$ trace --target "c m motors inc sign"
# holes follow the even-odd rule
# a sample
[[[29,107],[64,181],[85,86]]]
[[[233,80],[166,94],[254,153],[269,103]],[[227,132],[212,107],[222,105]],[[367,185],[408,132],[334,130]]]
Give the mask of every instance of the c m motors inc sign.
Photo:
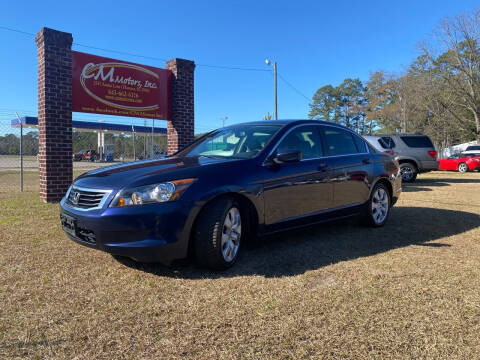
[[[170,87],[172,72],[168,70],[113,59],[72,51],[72,111],[112,115],[171,120],[170,104]]]

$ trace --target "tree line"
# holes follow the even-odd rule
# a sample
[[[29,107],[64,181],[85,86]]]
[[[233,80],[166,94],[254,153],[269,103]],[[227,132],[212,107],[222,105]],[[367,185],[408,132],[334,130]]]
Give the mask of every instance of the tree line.
[[[438,147],[447,147],[459,143],[480,139],[480,8],[470,13],[464,13],[452,18],[445,19],[440,23],[430,39],[419,44],[420,54],[402,74],[395,74],[384,71],[376,71],[370,74],[369,79],[363,82],[357,78],[347,78],[338,86],[326,85],[318,89],[313,96],[309,114],[309,118],[329,121],[345,125],[362,134],[401,132],[423,133],[429,135]]]

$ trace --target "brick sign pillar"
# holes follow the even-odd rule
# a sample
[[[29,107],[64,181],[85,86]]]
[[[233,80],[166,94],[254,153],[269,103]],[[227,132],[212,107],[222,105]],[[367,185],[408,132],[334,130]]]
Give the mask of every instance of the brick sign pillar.
[[[172,154],[181,148],[194,140],[194,74],[195,64],[193,61],[176,58],[166,62],[166,69],[171,70],[173,74],[171,86],[171,121],[167,121],[167,150],[168,154]]]
[[[71,56],[72,34],[62,32],[47,28],[42,28],[35,37],[38,52],[38,112],[39,146],[40,199],[45,202],[57,202],[63,197],[72,181],[72,81],[72,65]]]

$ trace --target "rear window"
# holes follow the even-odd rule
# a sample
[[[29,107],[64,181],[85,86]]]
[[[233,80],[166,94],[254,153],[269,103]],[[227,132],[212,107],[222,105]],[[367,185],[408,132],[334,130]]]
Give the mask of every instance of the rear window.
[[[480,146],[468,146],[466,149],[466,151],[479,150],[480,150]]]
[[[387,149],[392,149],[395,147],[395,143],[391,137],[382,137],[378,139],[378,141],[382,148]]]
[[[401,138],[405,143],[408,146],[414,148],[434,148],[433,144],[430,139],[426,136],[401,136]]]

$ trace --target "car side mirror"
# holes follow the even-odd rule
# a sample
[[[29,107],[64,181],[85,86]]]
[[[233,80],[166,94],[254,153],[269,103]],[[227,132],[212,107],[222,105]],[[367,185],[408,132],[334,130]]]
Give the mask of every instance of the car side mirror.
[[[274,162],[278,164],[285,163],[298,162],[302,159],[301,152],[299,151],[289,151],[291,152],[277,153],[277,154],[273,159]]]

